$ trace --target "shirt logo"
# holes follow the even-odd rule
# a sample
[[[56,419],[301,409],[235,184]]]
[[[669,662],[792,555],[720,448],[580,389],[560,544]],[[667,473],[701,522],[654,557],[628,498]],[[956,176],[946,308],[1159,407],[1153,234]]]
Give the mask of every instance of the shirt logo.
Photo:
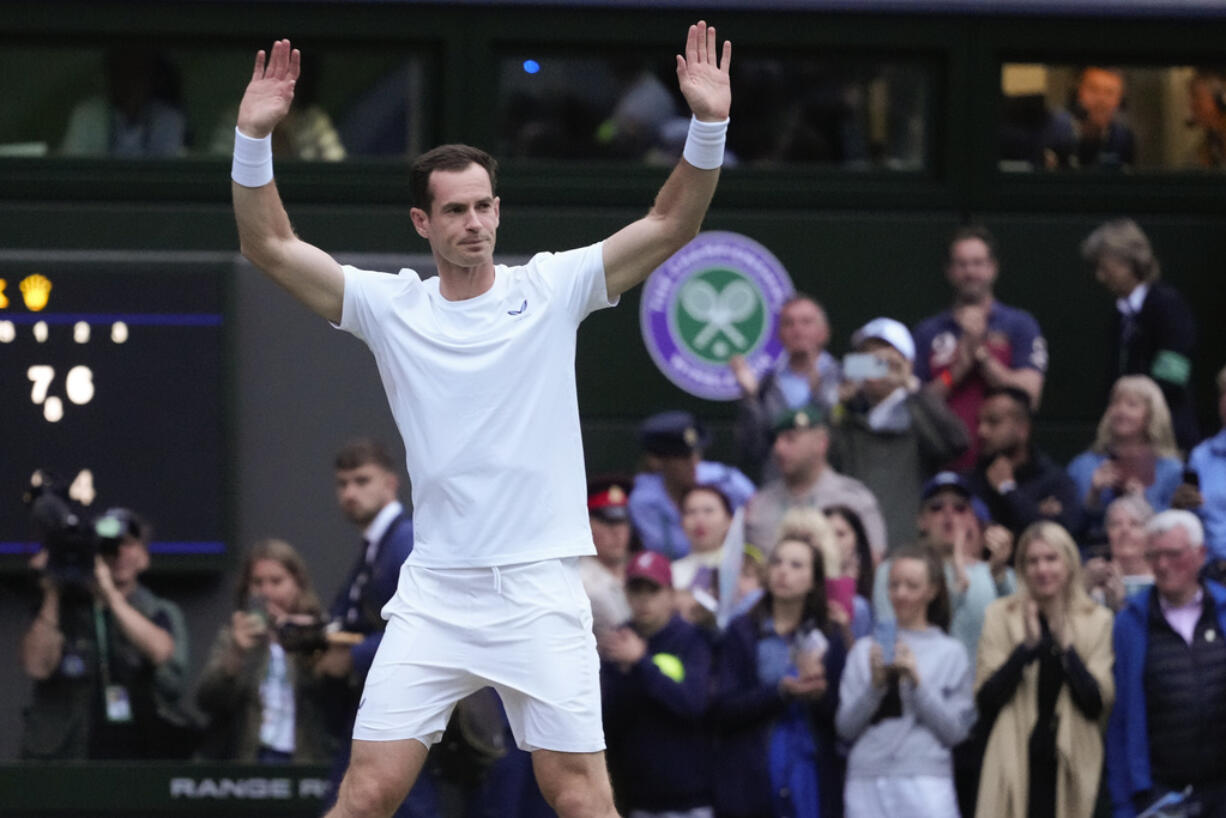
[[[518,310],[508,310],[506,314],[513,316],[519,315],[526,311],[527,306],[528,302],[525,298],[521,306]]]

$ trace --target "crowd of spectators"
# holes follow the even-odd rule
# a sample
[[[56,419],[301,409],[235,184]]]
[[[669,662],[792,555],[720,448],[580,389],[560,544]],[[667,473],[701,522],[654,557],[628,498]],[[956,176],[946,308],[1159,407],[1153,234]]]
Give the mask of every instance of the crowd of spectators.
[[[1034,315],[996,302],[997,250],[985,228],[961,228],[948,244],[953,306],[914,327],[880,316],[854,331],[842,362],[828,353],[829,322],[816,298],[798,294],[781,307],[778,323],[784,354],[774,371],[754,374],[739,358],[730,362],[742,391],[735,427],[738,466],[707,460],[712,435],[689,411],[664,411],[640,422],[638,473],[594,477],[587,488],[594,554],[580,563],[600,652],[609,764],[621,809],[634,816],[1040,816],[1139,815],[1157,800],[1182,801],[1187,815],[1226,815],[1226,746],[1219,734],[1226,707],[1226,587],[1217,584],[1226,558],[1226,431],[1199,442],[1189,388],[1196,325],[1176,289],[1160,281],[1153,250],[1135,222],[1105,223],[1085,240],[1082,254],[1116,302],[1105,410],[1088,448],[1063,466],[1043,451],[1035,433],[1049,351]],[[330,608],[322,605],[299,551],[278,539],[258,542],[245,551],[229,620],[219,629],[192,702],[185,670],[188,637],[177,607],[139,584],[148,562],[149,523],[118,509],[119,544],[73,583],[42,575],[42,601],[22,643],[21,662],[35,688],[22,746],[26,759],[67,759],[189,756],[261,763],[330,763],[340,776],[359,693],[385,624],[379,614],[412,547],[412,516],[399,501],[396,468],[382,446],[357,440],[334,463],[339,509],[361,535],[351,570]],[[527,753],[515,747],[498,699],[488,689],[463,700],[399,816],[543,814]],[[1226,426],[1226,368],[1216,379]]]

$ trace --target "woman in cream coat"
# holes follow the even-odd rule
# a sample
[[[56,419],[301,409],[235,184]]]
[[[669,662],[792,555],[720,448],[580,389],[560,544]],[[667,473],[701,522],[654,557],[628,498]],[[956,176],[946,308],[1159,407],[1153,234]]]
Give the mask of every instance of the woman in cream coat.
[[[1094,810],[1103,759],[1102,729],[1114,698],[1111,612],[1090,600],[1082,585],[1078,549],[1070,536],[1058,523],[1040,522],[1029,527],[1017,543],[1016,570],[1022,585],[1018,592],[994,602],[987,609],[977,660],[976,697],[982,729],[990,729],[979,789],[976,814],[996,818],[1088,818]]]

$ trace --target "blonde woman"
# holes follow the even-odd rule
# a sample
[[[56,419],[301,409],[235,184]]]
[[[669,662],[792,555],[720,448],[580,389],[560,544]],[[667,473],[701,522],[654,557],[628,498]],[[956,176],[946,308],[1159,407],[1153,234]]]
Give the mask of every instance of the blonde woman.
[[[1099,423],[1096,438],[1090,449],[1077,456],[1068,466],[1068,473],[1076,486],[1086,512],[1090,533],[1100,533],[1104,511],[1116,497],[1128,494],[1142,494],[1156,513],[1169,508],[1173,494],[1182,481],[1182,466],[1172,430],[1170,414],[1159,386],[1146,375],[1123,376],[1114,384],[1108,406]]]
[[[1088,818],[1094,810],[1103,758],[1102,726],[1114,700],[1111,612],[1090,600],[1081,581],[1078,549],[1071,537],[1058,523],[1038,522],[1025,530],[1018,544],[1015,567],[1023,585],[1017,592],[994,602],[987,610],[977,659],[976,696],[981,728],[989,731],[975,814],[1000,818]]]

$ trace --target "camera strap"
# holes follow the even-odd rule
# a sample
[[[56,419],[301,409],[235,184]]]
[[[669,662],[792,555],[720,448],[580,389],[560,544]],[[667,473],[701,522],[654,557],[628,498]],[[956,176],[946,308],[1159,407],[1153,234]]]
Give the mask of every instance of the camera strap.
[[[104,709],[108,723],[129,723],[133,721],[132,707],[127,688],[121,685],[111,683],[110,660],[110,648],[104,610],[100,602],[95,601],[93,608],[99,667],[101,677]]]

